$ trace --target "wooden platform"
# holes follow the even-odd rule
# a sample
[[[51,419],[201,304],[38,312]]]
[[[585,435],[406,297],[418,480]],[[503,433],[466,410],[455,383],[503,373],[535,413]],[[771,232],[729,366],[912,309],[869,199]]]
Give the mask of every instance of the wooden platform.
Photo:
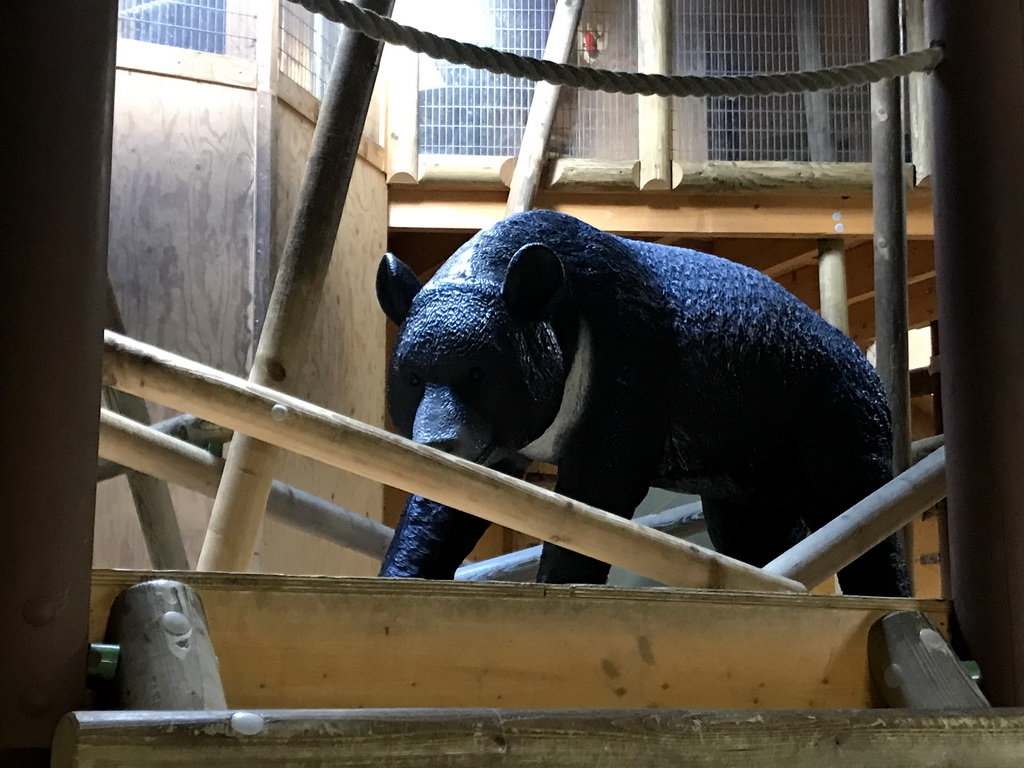
[[[944,603],[933,601],[668,589],[634,589],[233,574],[160,573],[196,587],[203,601],[230,708],[492,707],[515,708],[634,707],[762,708],[858,708],[876,705],[867,672],[867,633],[873,622],[893,609],[922,610],[945,632],[947,621]],[[149,572],[96,570],[93,579],[90,638],[101,641],[111,602],[123,588],[154,576]]]

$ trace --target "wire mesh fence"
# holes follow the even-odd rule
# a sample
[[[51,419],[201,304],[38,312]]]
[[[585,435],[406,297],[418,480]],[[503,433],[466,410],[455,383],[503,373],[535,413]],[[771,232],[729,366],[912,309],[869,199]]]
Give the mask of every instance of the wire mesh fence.
[[[280,41],[279,68],[282,73],[317,97],[322,98],[340,36],[340,25],[291,2],[281,0],[280,20]]]
[[[119,0],[118,37],[197,51],[235,56],[251,60],[255,59],[255,39],[256,25],[255,4],[259,0]]]
[[[868,59],[867,0],[673,0],[673,72],[680,74],[750,74],[821,68]],[[868,87],[858,86],[820,93],[756,97],[674,99],[673,153],[678,160],[866,161],[870,155]],[[420,57],[420,152],[433,154],[514,155],[518,149],[534,89],[531,83]],[[541,56],[555,0],[450,0],[442,17],[422,1],[417,12],[399,20],[440,34],[525,55]],[[614,160],[637,157],[637,98],[564,88],[551,142],[553,154]],[[637,0],[586,0],[572,63],[611,69],[637,69]]]
[[[860,61],[868,59],[867,0],[674,0],[675,72],[682,74],[740,75],[815,69]],[[810,94],[674,100],[674,148],[678,160],[864,161],[870,158],[869,118],[869,91],[866,85]]]

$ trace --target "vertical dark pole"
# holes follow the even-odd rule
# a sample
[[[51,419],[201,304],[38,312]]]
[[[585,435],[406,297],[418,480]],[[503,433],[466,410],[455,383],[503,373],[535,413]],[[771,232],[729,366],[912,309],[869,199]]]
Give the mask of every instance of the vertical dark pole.
[[[0,39],[4,124],[1,286],[3,291],[0,354],[4,369],[0,407],[0,581],[0,765],[5,767],[49,765],[49,746],[58,717],[84,704],[106,258],[115,42],[117,4],[109,0],[5,0],[0,6]]]
[[[943,414],[947,446],[949,565],[955,624],[964,654],[980,662],[983,690],[995,706],[1024,706],[1024,255],[1024,11],[1020,0],[934,0],[928,5],[932,39],[945,42],[945,59],[932,78],[934,126],[934,194],[937,284],[940,320]]]
[[[871,85],[872,162],[873,172],[874,246],[874,266],[877,367],[886,389],[892,413],[893,429],[893,467],[898,474],[910,465],[910,412],[906,211],[906,199],[903,164],[903,138],[900,80],[886,80]],[[900,0],[869,0],[871,59],[883,58],[900,52]]]

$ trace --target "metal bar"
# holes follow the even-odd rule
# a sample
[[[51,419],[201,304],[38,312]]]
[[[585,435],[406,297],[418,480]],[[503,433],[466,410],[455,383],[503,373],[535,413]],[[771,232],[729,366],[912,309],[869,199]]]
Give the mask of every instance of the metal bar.
[[[321,109],[303,183],[270,300],[268,313],[248,380],[287,393],[305,356],[358,151],[358,147],[378,69],[382,45],[347,29],[342,31]],[[201,570],[247,571],[251,561],[279,455],[278,448],[240,434],[233,441],[222,484],[216,498],[197,568]],[[393,0],[359,0],[359,6],[390,16]]]
[[[873,185],[876,352],[876,364],[885,386],[892,413],[894,475],[904,471],[910,464],[909,323],[907,265],[906,199],[903,171],[903,138],[899,79],[871,84],[871,122]],[[870,0],[870,57],[877,60],[900,52],[899,0]]]
[[[983,691],[995,706],[1024,702],[1024,456],[1024,260],[1020,257],[1024,234],[1024,141],[1024,11],[1019,0],[979,0],[970,4],[951,0],[933,0],[928,7],[932,38],[945,42],[947,58],[932,77],[935,152],[933,172],[937,282],[940,320],[943,418],[950,456],[948,517],[949,565],[956,634],[962,655],[980,663]]]
[[[117,3],[102,0],[55,3],[11,2],[0,5],[0,47],[3,51],[5,146],[3,152],[2,271],[3,309],[0,357],[4,362],[0,438],[0,582],[0,659],[0,766],[48,765],[51,740],[59,717],[85,704],[94,502],[110,170]]]

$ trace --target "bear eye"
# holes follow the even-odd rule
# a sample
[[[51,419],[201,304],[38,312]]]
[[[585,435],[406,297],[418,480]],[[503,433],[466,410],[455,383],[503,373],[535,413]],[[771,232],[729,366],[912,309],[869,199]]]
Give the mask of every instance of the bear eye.
[[[411,373],[408,378],[408,382],[411,386],[415,387],[419,386],[422,382],[419,376],[415,373]]]
[[[479,382],[483,379],[485,374],[483,368],[479,366],[475,366],[469,372],[471,380],[475,382]]]

